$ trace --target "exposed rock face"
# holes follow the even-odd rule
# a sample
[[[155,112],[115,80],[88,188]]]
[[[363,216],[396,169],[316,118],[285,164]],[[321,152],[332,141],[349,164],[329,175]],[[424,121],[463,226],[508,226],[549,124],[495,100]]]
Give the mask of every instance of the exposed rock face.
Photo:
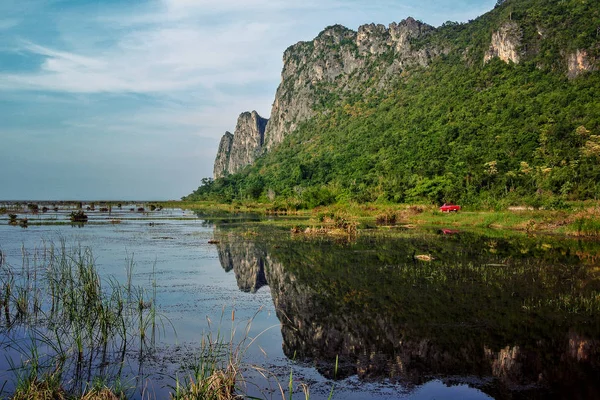
[[[242,113],[239,117],[234,135],[234,138],[231,150],[228,169],[229,173],[234,173],[238,172],[247,165],[253,163],[257,156],[261,154],[264,138],[265,130],[268,120],[261,117],[256,111]]]
[[[372,24],[360,26],[356,38],[356,43],[359,50],[362,54],[368,53],[371,54],[382,54],[389,50],[388,44],[390,39],[390,33],[384,25],[380,24],[376,25]]]
[[[415,51],[410,44],[412,40],[432,32],[434,28],[408,17],[398,24],[394,23],[388,27],[372,24],[361,26],[356,32],[339,25],[328,27],[311,42],[299,42],[286,50],[283,59],[282,81],[277,91],[265,137],[265,150],[270,150],[283,140],[285,136],[295,130],[300,123],[316,115],[318,106],[326,106],[328,92],[337,96],[356,91],[363,82],[376,76],[380,83],[377,87],[383,88],[385,83],[408,66],[415,65],[427,66],[432,57],[443,53],[443,49],[433,48],[423,48]]]
[[[263,118],[255,111],[243,113],[239,116],[234,134],[226,132],[221,141],[215,162],[213,174],[215,179],[238,172],[246,166],[254,162],[261,153],[264,140],[265,129],[267,125],[268,119]]]
[[[229,165],[230,155],[234,136],[230,132],[226,132],[221,139],[218,150],[214,165],[213,175],[215,179],[217,179],[225,176],[227,173]]]
[[[568,74],[569,78],[573,78],[583,73],[595,70],[594,63],[590,59],[587,52],[584,50],[577,50],[576,52],[569,55],[567,60],[568,64]]]
[[[492,58],[497,57],[507,63],[512,61],[513,63],[518,64],[521,58],[520,56],[519,49],[521,45],[522,36],[522,32],[518,24],[512,21],[510,21],[503,24],[497,32],[493,32],[490,47],[484,58],[485,63],[489,62]]]

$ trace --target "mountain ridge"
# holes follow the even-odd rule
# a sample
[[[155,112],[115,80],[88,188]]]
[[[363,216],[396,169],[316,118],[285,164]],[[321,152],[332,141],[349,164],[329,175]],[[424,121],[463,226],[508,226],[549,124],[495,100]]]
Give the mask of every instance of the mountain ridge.
[[[592,93],[597,87],[600,17],[591,1],[507,0],[501,2],[491,11],[466,24],[448,22],[437,29],[410,18],[388,25],[363,24],[356,32],[339,25],[327,27],[313,41],[296,43],[284,52],[281,84],[277,90],[270,118],[266,125],[262,142],[240,168],[215,175],[220,184],[201,187],[188,198],[222,194],[224,186],[229,186],[229,199],[260,196],[303,199],[311,189],[330,199],[375,200],[353,194],[356,184],[340,166],[334,173],[318,169],[332,169],[336,158],[365,157],[346,145],[351,141],[356,148],[369,148],[373,160],[358,169],[373,181],[363,183],[380,194],[376,197],[396,201],[423,199],[436,202],[445,198],[466,201],[470,197],[455,193],[475,183],[479,186],[470,200],[489,190],[502,197],[517,190],[519,196],[530,196],[540,192],[577,198],[592,198],[599,189],[572,190],[583,182],[542,184],[545,169],[548,176],[570,164],[570,173],[592,179],[596,175],[581,170],[582,157],[597,157],[592,150],[597,142],[598,113],[595,99],[575,99],[586,112],[571,110],[567,101],[563,111],[569,113],[559,128],[561,144],[553,151],[568,154],[567,146],[576,145],[578,150],[564,159],[554,160],[543,154],[544,129],[536,126],[535,113],[549,117],[551,95],[568,98],[579,84]],[[392,162],[411,163],[410,150],[419,153],[423,138],[406,143],[416,129],[442,141],[446,131],[454,129],[461,145],[450,152],[436,144],[441,157],[438,161],[429,153],[430,163],[437,165],[442,158],[458,164],[451,168],[394,169],[401,177],[397,179],[388,176],[394,168],[383,168],[384,164]],[[393,120],[379,132],[371,131],[363,137],[367,144],[354,140],[350,132],[326,155],[316,143],[331,147],[341,125],[351,122],[357,130],[364,130],[368,121],[392,113],[380,107],[392,98],[404,116],[426,112],[417,106],[440,110],[432,119],[435,129],[416,120],[410,126]],[[483,121],[489,125],[501,125],[510,130],[510,140],[525,146],[530,153],[518,149],[486,155],[487,159],[477,160],[477,168],[456,167],[469,162],[464,148],[469,140],[487,152],[495,144],[492,136],[486,144],[478,143],[478,136],[485,136]],[[451,114],[459,109],[468,114],[464,107],[479,108],[481,103],[469,104],[475,97],[489,106],[484,116],[470,114],[469,119],[480,119],[477,129],[468,128],[465,119],[451,121]],[[461,180],[458,188],[434,190],[435,195],[415,189],[422,184],[437,186],[450,179]],[[536,176],[529,188],[512,175],[523,175],[520,163],[531,164]],[[452,77],[445,85],[456,87],[463,97],[441,95],[446,77]],[[295,164],[282,159],[287,147],[294,146]],[[228,159],[225,146],[217,153],[217,160]],[[384,180],[386,186],[399,184],[399,190],[377,188]],[[455,104],[450,108],[436,104],[436,95],[442,101]],[[399,156],[389,149],[395,145],[405,146],[395,152],[407,154]],[[431,99],[420,99],[418,91],[431,94]],[[389,129],[388,143],[380,136]],[[296,177],[283,176],[276,168]],[[357,116],[364,118],[360,123],[352,122]],[[534,94],[521,98],[527,89]],[[506,102],[507,97],[522,104]],[[505,117],[505,109],[515,109]],[[313,134],[305,132],[308,123]],[[384,153],[392,155],[386,160],[382,158]]]

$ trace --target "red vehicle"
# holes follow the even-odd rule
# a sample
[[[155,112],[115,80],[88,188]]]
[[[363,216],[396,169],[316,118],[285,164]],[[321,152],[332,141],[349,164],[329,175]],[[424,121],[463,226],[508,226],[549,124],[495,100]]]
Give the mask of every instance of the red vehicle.
[[[440,211],[443,212],[458,212],[460,209],[461,211],[461,206],[457,205],[447,204],[444,203],[440,208]]]

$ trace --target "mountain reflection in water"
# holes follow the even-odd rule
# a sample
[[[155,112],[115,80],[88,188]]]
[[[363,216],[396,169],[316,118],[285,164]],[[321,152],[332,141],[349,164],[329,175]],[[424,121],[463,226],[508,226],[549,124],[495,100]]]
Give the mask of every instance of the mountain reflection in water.
[[[556,241],[546,238],[492,238],[464,233],[449,236],[430,232],[398,234],[385,237],[380,234],[363,234],[352,242],[338,242],[324,238],[307,238],[280,232],[249,237],[216,228],[223,239],[218,245],[219,258],[224,269],[234,271],[240,290],[253,293],[265,285],[269,285],[281,325],[284,352],[287,357],[313,365],[326,377],[333,378],[336,360],[339,356],[337,379],[355,375],[364,381],[390,380],[411,387],[436,379],[471,383],[495,398],[600,398],[599,350],[600,330],[600,280],[597,260],[598,246],[592,243]],[[414,254],[433,254],[434,262],[424,262],[414,259]]]

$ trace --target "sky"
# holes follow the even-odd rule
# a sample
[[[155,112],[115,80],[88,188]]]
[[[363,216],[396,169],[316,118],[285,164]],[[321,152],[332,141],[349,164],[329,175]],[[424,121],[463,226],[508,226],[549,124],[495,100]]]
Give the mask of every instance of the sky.
[[[211,176],[218,144],[225,131],[233,131],[240,113],[255,110],[263,117],[269,117],[276,89],[281,79],[282,56],[285,49],[299,41],[310,41],[327,26],[339,23],[356,31],[361,24],[398,22],[410,16],[434,26],[450,21],[466,22],[492,9],[497,0],[122,0],[0,0],[0,200],[161,200],[178,199],[196,189],[202,178]]]

